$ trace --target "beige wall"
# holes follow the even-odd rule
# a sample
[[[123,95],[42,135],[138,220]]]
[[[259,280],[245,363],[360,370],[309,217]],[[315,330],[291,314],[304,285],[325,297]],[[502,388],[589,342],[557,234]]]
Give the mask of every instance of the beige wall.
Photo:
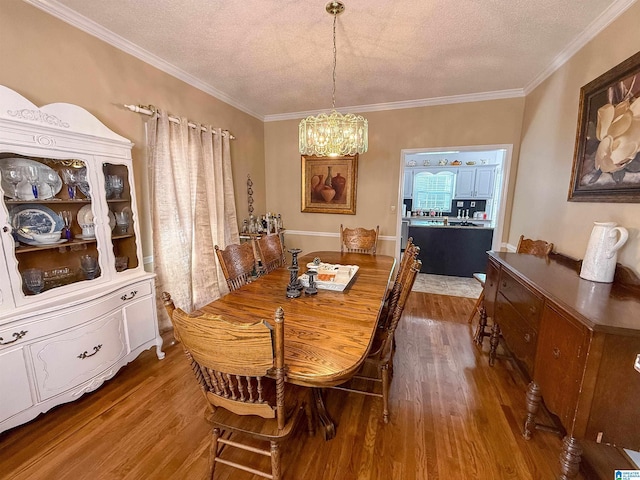
[[[301,158],[298,152],[298,120],[265,123],[265,157],[267,210],[283,213],[286,228],[301,233],[286,236],[287,246],[301,248],[305,251],[339,248],[339,225],[373,227],[380,224],[380,235],[394,237],[394,239],[380,242],[379,252],[395,255],[395,239],[398,216],[390,207],[398,205],[401,165],[401,150],[407,149],[481,145],[514,144],[512,173],[517,163],[524,98],[510,99],[365,113],[369,124],[369,151],[360,156],[358,167],[357,202],[356,215],[301,213]],[[514,192],[510,191],[508,198],[509,205]]]
[[[634,5],[526,98],[458,104],[368,113],[370,149],[359,161],[357,215],[300,213],[300,156],[297,150],[297,120],[264,123],[19,0],[3,0],[0,18],[0,83],[21,93],[38,105],[55,102],[75,103],[91,111],[109,127],[136,143],[133,154],[139,201],[144,218],[142,239],[144,255],[151,255],[144,146],[144,117],[123,110],[122,103],[149,103],[199,122],[230,129],[237,138],[232,144],[238,216],[241,220],[247,215],[246,174],[253,176],[256,214],[270,211],[282,213],[286,228],[299,234],[287,236],[287,244],[307,251],[338,248],[338,225],[381,225],[381,236],[396,237],[397,215],[390,207],[398,203],[401,149],[503,144],[514,144],[504,241],[515,244],[520,233],[555,242],[559,251],[578,258],[583,256],[593,220],[613,220],[630,229],[630,240],[621,252],[620,261],[640,271],[639,233],[640,205],[566,202],[571,170],[580,87],[640,49],[640,31],[637,27],[640,4]],[[395,241],[382,241],[380,251],[394,254]]]
[[[613,221],[627,228],[630,234],[629,242],[620,250],[618,261],[640,273],[640,205],[632,203],[627,204],[568,202],[567,198],[572,168],[578,111],[579,93],[581,87],[640,50],[640,29],[637,24],[640,17],[640,3],[636,3],[626,12],[573,57],[526,98],[519,165],[516,184],[509,241],[514,246],[520,234],[555,242],[556,250],[576,258],[583,258],[594,221]]]
[[[19,0],[1,0],[0,29],[0,83],[18,92],[38,106],[49,103],[64,102],[80,105],[98,117],[106,126],[135,143],[133,154],[136,189],[143,218],[142,239],[143,252],[146,257],[152,253],[146,182],[145,127],[147,117],[126,111],[121,104],[152,104],[169,112],[198,122],[228,129],[237,137],[231,144],[238,214],[242,218],[247,209],[246,177],[249,172],[254,180],[254,196],[257,204],[265,204],[264,177],[263,122],[242,112],[163,72]]]

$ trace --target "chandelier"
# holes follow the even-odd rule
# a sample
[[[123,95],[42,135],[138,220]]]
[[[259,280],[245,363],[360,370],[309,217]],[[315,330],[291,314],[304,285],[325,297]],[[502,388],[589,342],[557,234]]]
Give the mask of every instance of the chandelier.
[[[332,108],[330,113],[323,113],[316,116],[309,116],[301,121],[299,127],[299,152],[304,155],[331,156],[352,155],[366,152],[368,148],[368,121],[361,116],[352,114],[341,114],[335,110],[336,60],[337,56],[336,41],[336,22],[337,16],[344,11],[345,5],[337,0],[326,4],[326,11],[333,16],[333,75]]]

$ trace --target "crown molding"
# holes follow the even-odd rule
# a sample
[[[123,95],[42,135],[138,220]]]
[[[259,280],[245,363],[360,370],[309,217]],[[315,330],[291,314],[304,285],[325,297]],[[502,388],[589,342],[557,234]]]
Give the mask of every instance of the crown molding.
[[[170,63],[142,48],[54,0],[23,0],[27,3],[115,47],[198,89],[258,119],[263,121],[263,116],[253,111],[236,100]]]
[[[352,113],[360,113],[403,109],[474,102],[523,97],[525,92],[521,89],[512,89],[507,90],[458,95],[396,102],[342,107],[336,108],[336,110],[348,111]],[[329,109],[308,111],[269,115],[265,115],[264,120],[266,122],[287,120],[304,118],[317,115],[321,113],[326,113]]]
[[[618,0],[613,3],[598,17],[577,37],[562,51],[558,54],[546,68],[528,84],[523,89],[525,96],[529,94],[545,80],[572,58],[576,53],[637,1],[638,0]]]

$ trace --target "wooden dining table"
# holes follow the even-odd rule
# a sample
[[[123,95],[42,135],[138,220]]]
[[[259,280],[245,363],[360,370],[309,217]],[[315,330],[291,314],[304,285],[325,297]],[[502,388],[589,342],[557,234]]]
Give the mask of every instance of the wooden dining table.
[[[306,265],[317,257],[324,263],[359,266],[358,270],[353,279],[343,291],[321,289],[314,295],[301,294],[299,298],[287,298],[286,293],[291,274],[288,267],[281,267],[199,309],[203,311],[239,321],[253,321],[264,319],[273,324],[275,309],[281,306],[285,313],[285,363],[287,367],[287,382],[313,388],[319,417],[324,429],[325,439],[335,436],[335,428],[324,407],[322,389],[344,383],[356,373],[369,352],[387,291],[390,287],[396,259],[390,256],[324,251],[316,251],[298,257],[299,275],[307,271]]]

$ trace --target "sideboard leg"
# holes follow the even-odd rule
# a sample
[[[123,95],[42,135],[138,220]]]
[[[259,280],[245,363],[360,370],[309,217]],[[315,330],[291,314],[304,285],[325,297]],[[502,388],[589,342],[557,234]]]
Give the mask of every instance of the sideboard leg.
[[[536,428],[536,424],[535,420],[541,404],[541,393],[539,385],[532,381],[529,385],[527,391],[526,398],[527,416],[524,424],[523,437],[528,440],[531,438],[533,430]]]
[[[575,437],[567,435],[563,440],[563,450],[560,457],[561,473],[559,480],[570,480],[575,478],[579,471],[579,466],[581,461],[582,449]]]
[[[498,324],[494,318],[494,322],[491,330],[490,341],[489,363],[490,367],[494,365],[497,352],[497,348],[499,343],[500,332],[500,328]]]
[[[484,305],[479,305],[479,323],[477,327],[476,332],[474,336],[474,342],[478,347],[482,347],[484,337],[490,334],[486,331],[487,325],[487,314]]]

